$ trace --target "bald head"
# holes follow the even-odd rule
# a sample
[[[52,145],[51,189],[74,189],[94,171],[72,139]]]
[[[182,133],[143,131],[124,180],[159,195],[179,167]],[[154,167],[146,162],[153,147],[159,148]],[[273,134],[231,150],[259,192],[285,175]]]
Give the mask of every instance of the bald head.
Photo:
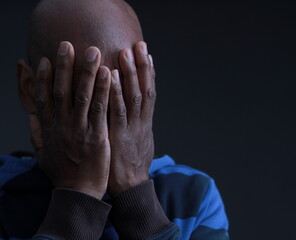
[[[118,67],[118,51],[124,48],[131,48],[139,41],[143,40],[140,24],[136,15],[130,6],[122,0],[42,0],[35,9],[32,15],[31,26],[29,36],[28,57],[33,68],[35,70],[41,57],[48,57],[54,65],[55,58],[60,41],[68,41],[72,43],[75,49],[76,57],[75,67],[79,72],[85,50],[90,46],[96,46],[101,50],[102,56],[102,64],[107,66],[112,69]]]

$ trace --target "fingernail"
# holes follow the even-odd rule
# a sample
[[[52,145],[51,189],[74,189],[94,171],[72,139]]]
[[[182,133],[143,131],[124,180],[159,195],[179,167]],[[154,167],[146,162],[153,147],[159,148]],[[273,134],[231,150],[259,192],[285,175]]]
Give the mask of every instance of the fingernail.
[[[97,48],[89,48],[87,52],[86,59],[87,61],[91,63],[92,62],[93,62],[97,59],[98,53],[99,52]]]
[[[98,76],[101,80],[104,80],[107,76],[108,72],[107,69],[106,69],[103,67],[101,67],[99,71]]]
[[[48,62],[47,58],[43,57],[40,61],[40,63],[38,68],[39,72],[40,70],[43,71],[41,70],[46,70],[48,66]]]
[[[116,68],[116,70],[113,70],[112,73],[112,78],[114,82],[119,82],[119,72]]]
[[[148,54],[148,50],[147,45],[144,41],[142,44],[142,50],[144,54]]]
[[[131,49],[128,49],[126,52],[126,58],[129,60],[127,61],[134,62],[134,58],[133,53]]]
[[[65,56],[67,55],[69,50],[69,46],[68,42],[61,42],[59,47],[58,54],[61,56]]]
[[[149,54],[148,56],[152,67],[154,67],[153,59],[152,55]]]

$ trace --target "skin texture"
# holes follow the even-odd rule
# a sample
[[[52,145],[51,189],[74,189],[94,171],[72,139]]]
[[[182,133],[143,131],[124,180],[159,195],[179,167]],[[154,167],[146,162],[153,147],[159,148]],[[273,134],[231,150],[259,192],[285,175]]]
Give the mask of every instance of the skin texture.
[[[29,57],[31,65],[26,64],[23,60],[19,61],[17,71],[19,82],[19,95],[25,109],[29,114],[32,132],[32,141],[39,156],[41,168],[49,175],[56,187],[75,189],[101,199],[107,190],[113,197],[149,179],[148,172],[154,153],[154,145],[152,127],[153,112],[156,97],[155,86],[155,73],[152,57],[148,54],[147,45],[142,40],[142,34],[136,17],[132,10],[122,1],[89,0],[83,1],[76,0],[72,1],[67,0],[59,1],[42,1],[35,11],[34,16],[40,26],[35,25],[36,31],[30,35]],[[50,34],[48,41],[38,42],[44,33],[39,26]],[[99,28],[94,32],[88,21]],[[107,111],[109,107],[110,122],[107,121]],[[77,12],[76,19],[73,18],[73,10]],[[77,24],[81,25],[79,29]]]
[[[43,58],[38,69],[36,86],[38,94],[36,98],[37,109],[43,132],[43,145],[40,155],[40,165],[51,178],[56,187],[69,188],[84,192],[101,200],[106,191],[109,172],[110,160],[110,145],[108,137],[107,117],[106,117],[111,79],[110,72],[106,67],[100,67],[100,51],[96,48],[92,47],[86,51],[80,83],[75,98],[74,104],[72,104],[72,93],[71,89],[74,54],[73,46],[67,42],[62,42],[58,53],[53,88],[52,87],[53,76],[51,67],[48,59]]]
[[[85,51],[89,46],[97,46],[101,51],[101,58],[102,64],[112,69],[119,68],[118,57],[118,52],[124,48],[132,48],[138,42],[143,40],[142,32],[140,24],[136,15],[129,5],[122,0],[43,0],[35,9],[32,16],[29,38],[28,53],[28,57],[34,70],[42,57],[47,57],[54,65],[57,50],[61,41],[68,41],[72,43],[75,49],[76,57],[74,64],[74,78],[80,72]]]
[[[118,71],[112,71],[112,82],[110,94],[110,130],[109,130],[112,153],[111,167],[109,185],[109,191],[111,195],[116,195],[127,190],[131,187],[135,186],[149,179],[148,171],[154,154],[154,145],[152,127],[153,114],[156,97],[155,86],[155,73],[151,56],[149,60],[147,46],[145,43],[141,42],[135,46],[135,56],[131,49],[125,49],[121,51],[119,56],[120,64],[123,73],[122,86],[121,86]]]

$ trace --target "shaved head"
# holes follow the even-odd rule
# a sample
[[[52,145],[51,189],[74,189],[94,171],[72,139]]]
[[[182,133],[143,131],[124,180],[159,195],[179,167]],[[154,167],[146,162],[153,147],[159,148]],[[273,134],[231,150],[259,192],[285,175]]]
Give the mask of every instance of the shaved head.
[[[31,25],[29,34],[28,57],[31,65],[35,71],[38,64],[42,57],[47,57],[54,65],[58,47],[61,41],[68,41],[72,43],[76,52],[75,70],[79,72],[84,54],[85,50],[90,46],[96,46],[101,50],[102,56],[102,64],[107,66],[112,69],[119,68],[118,63],[118,52],[124,48],[132,48],[135,44],[143,39],[141,27],[136,14],[128,4],[122,0],[42,0],[38,5],[32,14]]]

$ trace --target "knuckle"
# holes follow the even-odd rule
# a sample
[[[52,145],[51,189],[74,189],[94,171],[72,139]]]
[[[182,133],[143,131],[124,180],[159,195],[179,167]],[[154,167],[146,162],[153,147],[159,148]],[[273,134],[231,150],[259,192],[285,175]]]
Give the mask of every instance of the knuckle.
[[[96,70],[91,66],[86,66],[88,65],[84,66],[82,71],[83,75],[87,77],[88,78],[94,78],[96,75]]]
[[[46,103],[48,99],[47,98],[47,90],[48,89],[44,88],[45,83],[40,83],[39,81],[39,85],[38,83],[36,90],[37,94],[35,97],[35,102],[38,104],[42,105]]]
[[[47,100],[44,96],[40,95],[38,96],[37,96],[35,100],[36,102],[37,107],[40,107],[46,105],[47,101]]]
[[[134,67],[130,67],[127,72],[126,75],[128,78],[133,78],[137,77],[137,69]]]
[[[140,68],[145,71],[150,71],[151,67],[151,64],[147,61],[149,60],[144,60],[140,62],[138,66]]]
[[[155,102],[157,98],[157,94],[155,90],[151,89],[149,89],[146,94],[148,100],[152,102]]]
[[[53,94],[55,99],[61,99],[65,96],[65,92],[61,89],[54,89],[54,93]]]
[[[93,101],[91,106],[91,110],[90,108],[91,112],[92,112],[96,114],[104,113],[106,110],[106,106],[100,102],[98,101]]]
[[[68,64],[66,60],[67,59],[61,59],[57,62],[56,67],[56,69],[59,70],[64,71],[62,70],[67,70],[68,68]]]
[[[96,94],[100,95],[98,96],[104,95],[108,92],[108,88],[104,85],[99,85],[101,86],[95,86],[95,90]]]
[[[45,85],[48,81],[47,73],[43,71],[38,73],[37,82],[38,80],[38,85]]]
[[[46,94],[42,91],[39,90],[41,89],[37,89],[38,94],[35,98],[35,103],[36,101],[37,106],[44,105],[46,104],[48,100]]]
[[[118,106],[115,112],[117,117],[120,118],[124,118],[126,115],[126,107],[122,104]]]
[[[122,94],[122,90],[119,84],[113,89],[113,94],[116,96],[121,96]]]
[[[85,95],[87,94],[82,93],[78,93],[75,97],[76,104],[77,103],[81,105],[84,105],[89,102],[89,100],[87,96]]]
[[[141,105],[142,99],[142,95],[143,94],[139,93],[137,94],[133,97],[133,98],[132,102],[134,106],[139,107],[137,106]]]

